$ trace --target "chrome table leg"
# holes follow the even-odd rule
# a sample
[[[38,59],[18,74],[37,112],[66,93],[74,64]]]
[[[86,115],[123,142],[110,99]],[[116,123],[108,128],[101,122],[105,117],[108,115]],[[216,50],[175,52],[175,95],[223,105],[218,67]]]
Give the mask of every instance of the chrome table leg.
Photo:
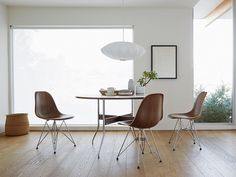
[[[101,100],[103,101],[103,133],[102,138],[99,149],[98,154],[98,160],[100,158],[100,154],[101,148],[102,147],[105,135],[105,100]]]
[[[97,114],[98,117],[97,128],[95,133],[92,139],[92,146],[94,144],[94,140],[98,132],[100,125],[99,114],[100,116],[100,101],[98,98],[97,102],[98,100],[97,105],[97,112],[98,116]]]

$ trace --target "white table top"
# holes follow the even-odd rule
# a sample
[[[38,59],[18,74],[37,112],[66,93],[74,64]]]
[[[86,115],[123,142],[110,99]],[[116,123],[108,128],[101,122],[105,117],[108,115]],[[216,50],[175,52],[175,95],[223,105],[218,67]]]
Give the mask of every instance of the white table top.
[[[145,98],[146,95],[142,94],[138,94],[137,96],[136,94],[134,95],[122,96],[118,95],[114,96],[110,96],[96,95],[82,95],[76,96],[76,98],[83,99],[91,99],[106,100],[111,100],[126,99],[141,99]]]

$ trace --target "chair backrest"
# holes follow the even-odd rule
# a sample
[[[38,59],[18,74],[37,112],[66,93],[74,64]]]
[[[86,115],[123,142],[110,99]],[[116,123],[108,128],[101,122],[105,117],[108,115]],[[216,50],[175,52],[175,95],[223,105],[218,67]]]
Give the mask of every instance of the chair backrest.
[[[199,118],[201,115],[203,104],[204,101],[207,94],[208,93],[204,91],[200,93],[197,97],[193,106],[192,110],[189,112],[188,113],[189,115],[194,117]]]
[[[137,128],[149,128],[153,127],[162,119],[163,115],[163,103],[164,95],[159,93],[155,93],[157,94],[151,94],[145,97],[141,104],[140,105],[136,115],[133,121],[130,125],[131,126]]]
[[[35,113],[37,117],[45,119],[51,118],[55,118],[61,115],[61,114],[57,108],[57,107],[53,99],[53,98],[48,92],[44,91],[38,91],[36,92],[35,93]]]

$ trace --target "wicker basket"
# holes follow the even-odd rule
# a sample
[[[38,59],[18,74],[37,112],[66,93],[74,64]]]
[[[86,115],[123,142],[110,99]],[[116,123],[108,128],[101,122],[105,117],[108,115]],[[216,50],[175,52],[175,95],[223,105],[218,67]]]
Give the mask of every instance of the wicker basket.
[[[29,130],[29,126],[28,115],[27,113],[17,113],[15,114],[8,114],[6,117],[5,132],[6,136],[15,136],[28,134]]]

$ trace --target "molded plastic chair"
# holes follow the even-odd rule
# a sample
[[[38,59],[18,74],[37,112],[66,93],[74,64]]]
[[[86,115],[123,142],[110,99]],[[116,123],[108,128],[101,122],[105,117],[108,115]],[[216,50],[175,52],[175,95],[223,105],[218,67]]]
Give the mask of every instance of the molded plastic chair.
[[[137,113],[133,120],[129,120],[121,122],[122,125],[128,125],[129,129],[126,135],[121,147],[117,156],[117,160],[118,160],[120,155],[134,142],[138,142],[138,165],[137,167],[139,170],[140,166],[140,149],[142,153],[143,155],[146,141],[150,149],[150,153],[152,150],[148,140],[148,138],[144,130],[149,128],[154,143],[156,154],[160,161],[161,163],[161,159],[158,151],[153,133],[150,128],[151,128],[157,125],[162,118],[163,116],[163,103],[164,95],[159,93],[155,93],[157,94],[151,94],[145,97],[141,104],[140,105]],[[125,147],[127,148],[123,148],[129,133],[132,129],[133,137],[134,135],[134,140]],[[138,130],[138,136],[136,136],[134,129],[135,128],[139,129]],[[120,116],[121,120],[129,117],[126,116]]]
[[[176,146],[181,136],[180,133],[181,131],[186,130],[190,135],[194,143],[195,144],[197,140],[197,142],[201,151],[202,150],[198,135],[195,127],[194,122],[195,120],[201,117],[201,114],[204,100],[207,94],[207,92],[201,92],[197,97],[196,101],[195,102],[191,111],[184,113],[174,113],[167,116],[172,119],[177,119],[174,129],[174,130],[169,140],[169,144],[171,144],[171,142],[174,136],[175,136],[173,144],[173,151],[175,151]],[[182,121],[183,120],[187,120],[188,122],[187,126],[185,128]],[[177,124],[179,128],[180,129],[176,130],[177,126]]]
[[[73,143],[74,147],[76,146],[75,142],[72,137],[65,121],[66,120],[71,119],[75,116],[63,114],[58,110],[53,98],[48,92],[42,91],[38,91],[36,92],[35,93],[35,112],[36,116],[42,119],[46,120],[46,121],[42,130],[39,140],[37,144],[36,149],[38,149],[38,147],[41,143],[46,137],[49,133],[50,132],[52,137],[52,141],[54,153],[55,155],[57,146],[58,134],[60,132],[63,134]],[[64,123],[66,129],[66,133],[62,130],[61,129]],[[49,121],[53,121],[53,123],[51,127],[50,127],[48,123]],[[56,122],[61,120],[61,122],[58,127],[56,123]],[[43,133],[45,132],[45,130],[47,126],[47,131],[45,135],[43,137]]]

